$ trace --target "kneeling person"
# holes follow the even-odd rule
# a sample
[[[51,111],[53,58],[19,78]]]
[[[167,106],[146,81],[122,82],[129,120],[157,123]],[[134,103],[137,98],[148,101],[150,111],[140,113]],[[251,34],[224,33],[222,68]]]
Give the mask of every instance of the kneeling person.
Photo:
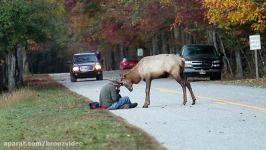
[[[123,84],[119,81],[114,80],[103,86],[100,92],[100,96],[99,101],[100,99],[100,105],[105,107],[110,110],[118,109],[122,109],[133,108],[137,106],[139,104],[135,103],[131,103],[131,102],[128,96],[123,96],[123,97],[119,94],[120,90],[120,86]]]

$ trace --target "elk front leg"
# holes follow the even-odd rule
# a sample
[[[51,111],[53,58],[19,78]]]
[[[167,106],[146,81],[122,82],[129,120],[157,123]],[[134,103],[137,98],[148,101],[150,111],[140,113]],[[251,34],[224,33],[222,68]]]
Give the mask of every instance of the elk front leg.
[[[144,102],[143,108],[148,108],[148,106],[150,103],[150,91],[151,83],[151,79],[147,78],[149,79],[145,79],[146,85],[145,94],[146,92],[145,100],[145,104]]]

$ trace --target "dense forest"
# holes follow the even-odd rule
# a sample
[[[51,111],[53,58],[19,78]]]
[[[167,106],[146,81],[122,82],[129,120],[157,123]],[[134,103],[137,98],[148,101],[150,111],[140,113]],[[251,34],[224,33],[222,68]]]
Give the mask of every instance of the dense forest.
[[[266,2],[262,0],[192,0],[188,1],[182,0],[113,0],[111,1],[103,0],[0,0],[0,91],[4,88],[10,92],[23,85],[23,73],[43,73],[68,72],[68,66],[67,61],[71,59],[71,54],[79,52],[98,51],[102,53],[105,70],[118,69],[118,63],[125,57],[135,57],[138,48],[144,48],[144,56],[165,53],[178,53],[181,47],[185,44],[210,44],[215,46],[219,50],[224,53],[224,62],[223,77],[243,78],[255,77],[254,65],[254,52],[249,49],[249,35],[260,34],[262,46],[262,49],[258,51],[259,69],[260,77],[266,76],[266,51],[265,47],[266,43],[265,37],[266,21]]]

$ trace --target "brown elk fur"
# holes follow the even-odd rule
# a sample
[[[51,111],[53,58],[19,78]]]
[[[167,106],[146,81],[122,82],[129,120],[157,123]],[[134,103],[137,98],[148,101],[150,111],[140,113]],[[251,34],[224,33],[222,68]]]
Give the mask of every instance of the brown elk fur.
[[[184,58],[178,56],[173,54],[159,54],[161,55],[149,56],[145,57],[141,59],[137,65],[126,73],[121,76],[121,80],[122,82],[129,91],[133,91],[133,84],[138,84],[143,79],[146,83],[146,88],[145,92],[146,92],[145,102],[143,107],[147,108],[150,103],[150,91],[151,81],[154,79],[164,78],[170,76],[176,80],[181,86],[183,90],[183,104],[185,105],[187,101],[186,92],[186,87],[188,88],[191,95],[193,101],[192,105],[194,105],[196,101],[196,99],[194,95],[190,84],[187,80],[187,79],[183,77],[183,73],[185,65],[185,61]]]

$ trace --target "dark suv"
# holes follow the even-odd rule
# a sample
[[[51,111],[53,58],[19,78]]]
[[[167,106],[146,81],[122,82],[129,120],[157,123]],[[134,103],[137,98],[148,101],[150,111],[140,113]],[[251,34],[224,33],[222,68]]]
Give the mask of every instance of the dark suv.
[[[187,77],[210,77],[210,80],[221,80],[222,60],[222,58],[223,54],[217,51],[214,47],[215,46],[207,45],[198,45],[193,44],[189,45],[184,45],[182,49],[181,48],[181,53],[180,55],[186,60],[185,63],[185,68],[184,75]]]
[[[76,82],[78,78],[95,78],[96,76],[96,80],[101,80],[103,79],[102,68],[100,61],[97,54],[95,53],[78,53],[73,55],[73,59],[72,64],[70,67],[70,77],[72,82]]]

